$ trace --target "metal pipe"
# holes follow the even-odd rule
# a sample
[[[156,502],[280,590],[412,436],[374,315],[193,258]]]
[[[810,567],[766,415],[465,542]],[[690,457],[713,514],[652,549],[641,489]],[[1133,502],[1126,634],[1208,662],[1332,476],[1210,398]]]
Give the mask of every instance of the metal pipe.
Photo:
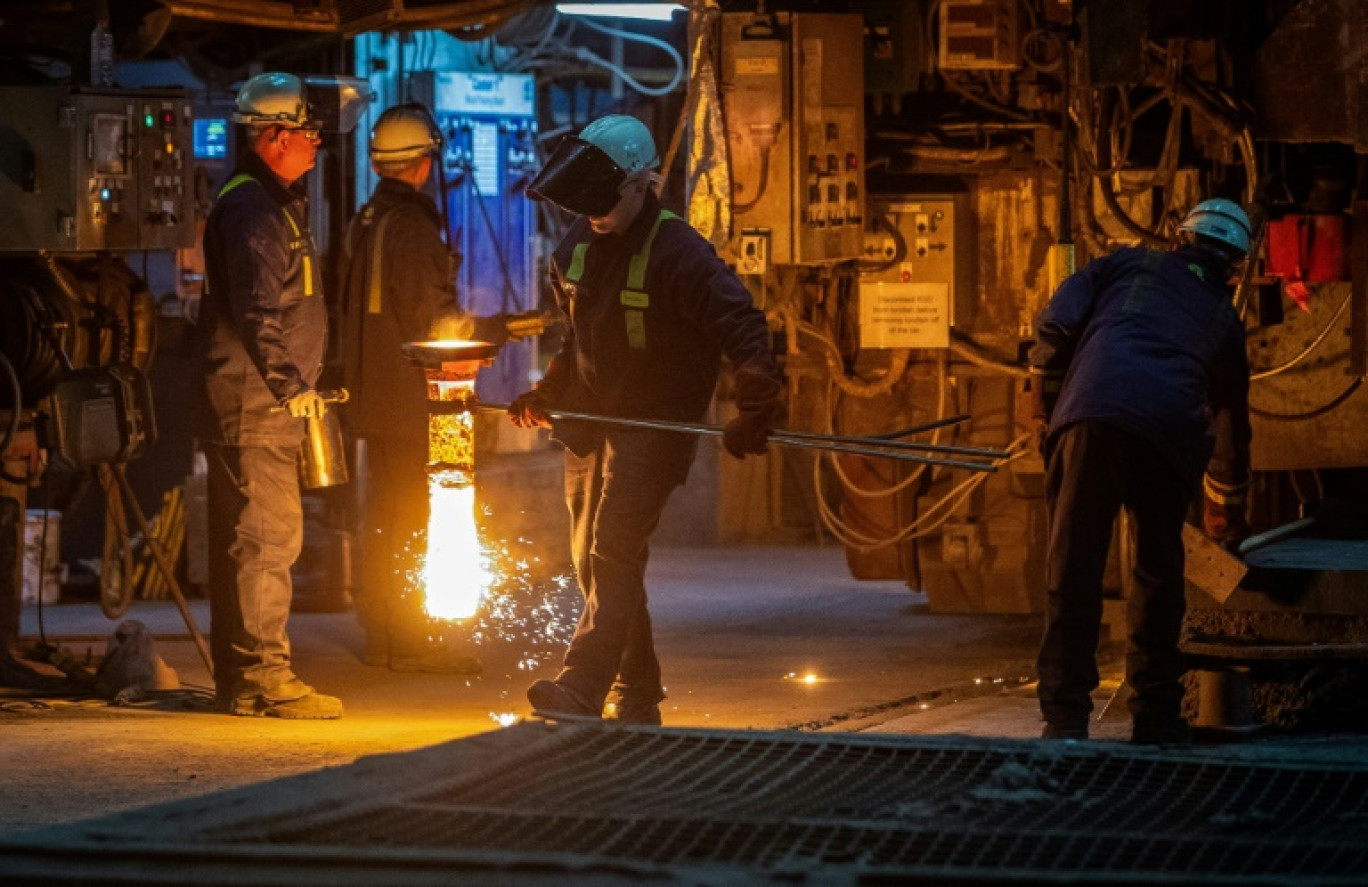
[[[875,439],[847,438],[842,440],[862,440],[872,446],[855,446],[818,435],[807,437],[791,437],[785,432],[772,432],[767,442],[779,445],[831,451],[848,454],[890,459],[969,470],[995,472],[998,465],[986,462],[973,462],[927,457],[899,451],[904,442]],[[662,420],[634,419],[560,410],[546,410],[550,418],[586,421],[598,423],[713,436],[722,436],[725,430],[718,426],[685,423]],[[480,403],[478,408],[507,412],[507,405]]]

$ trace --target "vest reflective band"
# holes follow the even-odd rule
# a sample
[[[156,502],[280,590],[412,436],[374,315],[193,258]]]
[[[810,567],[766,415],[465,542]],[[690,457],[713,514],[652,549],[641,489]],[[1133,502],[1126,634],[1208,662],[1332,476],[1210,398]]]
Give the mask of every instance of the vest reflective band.
[[[282,206],[281,209],[294,236],[294,240],[290,243],[291,249],[304,249],[304,237],[300,228],[288,208]],[[314,295],[312,260],[306,249],[302,256],[304,280],[304,293],[305,297]],[[217,195],[218,200],[237,187],[247,182],[252,182],[256,181],[253,176],[246,174],[239,174],[228,181]]]
[[[680,218],[670,211],[662,209],[656,219],[641,249],[630,258],[626,286],[620,293],[619,300],[626,309],[624,313],[626,331],[629,347],[635,350],[644,350],[647,346],[646,329],[644,309],[649,308],[650,298],[644,287],[653,242],[663,221]],[[570,266],[566,273],[566,280],[577,283],[583,275],[589,242],[580,242],[573,249]]]

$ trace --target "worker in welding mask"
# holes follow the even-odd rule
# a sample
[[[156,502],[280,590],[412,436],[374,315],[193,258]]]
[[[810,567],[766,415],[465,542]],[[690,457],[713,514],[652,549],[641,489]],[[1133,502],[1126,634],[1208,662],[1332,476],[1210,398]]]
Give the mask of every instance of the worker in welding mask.
[[[343,309],[341,354],[350,398],[345,418],[350,432],[364,443],[367,479],[361,517],[362,534],[356,608],[365,636],[362,660],[398,671],[478,672],[479,662],[430,640],[421,594],[405,580],[417,566],[411,547],[428,522],[427,474],[428,450],[427,388],[422,370],[408,363],[401,350],[403,343],[436,339],[478,340],[500,345],[509,338],[505,316],[472,317],[459,308],[455,281],[461,258],[444,243],[442,218],[435,201],[424,191],[441,159],[443,137],[430,111],[419,103],[389,107],[377,120],[368,140],[371,167],[380,178],[373,195],[349,224],[339,275]]]
[[[770,430],[782,411],[782,386],[771,356],[770,333],[749,292],[696,231],[661,205],[655,191],[659,161],[652,135],[638,119],[612,114],[588,125],[577,137],[566,139],[527,189],[529,197],[554,204],[578,216],[549,262],[553,291],[569,328],[543,379],[509,406],[510,421],[521,427],[548,426],[565,449],[565,488],[572,525],[572,557],[586,604],[557,679],[536,681],[527,693],[534,710],[547,714],[604,715],[629,723],[659,724],[663,693],[644,584],[649,541],[672,489],[684,482],[695,453],[696,437],[676,432],[550,419],[554,409],[696,423],[708,408],[725,354],[734,369],[737,417],[725,427],[724,446],[735,457],[763,453]]]
[[[1049,517],[1047,623],[1038,660],[1038,692],[1046,738],[1085,739],[1099,676],[1095,660],[1103,601],[1103,578],[1116,512],[1126,507],[1134,532],[1133,596],[1127,603],[1128,626],[1126,664],[1133,741],[1144,743],[1189,742],[1190,730],[1181,714],[1183,661],[1178,644],[1185,607],[1183,523],[1201,490],[1205,531],[1218,542],[1233,546],[1248,532],[1244,512],[1249,467],[1248,368],[1243,324],[1234,307],[1228,281],[1249,248],[1251,232],[1247,214],[1230,200],[1200,202],[1182,221],[1172,251],[1131,248],[1097,259],[1064,281],[1036,321],[1036,341],[1029,353],[1033,412],[1042,435]]]
[[[207,283],[196,331],[201,344],[205,406],[198,432],[208,461],[209,577],[212,655],[218,701],[232,715],[331,720],[343,714],[339,699],[316,692],[294,674],[286,626],[292,595],[290,569],[301,551],[303,526],[297,459],[307,417],[321,415],[327,407],[316,388],[322,369],[328,332],[319,256],[310,233],[303,175],[314,166],[321,139],[318,121],[303,80],[288,73],[267,73],[248,79],[237,95],[233,120],[241,125],[241,156],[207,219],[204,244]]]

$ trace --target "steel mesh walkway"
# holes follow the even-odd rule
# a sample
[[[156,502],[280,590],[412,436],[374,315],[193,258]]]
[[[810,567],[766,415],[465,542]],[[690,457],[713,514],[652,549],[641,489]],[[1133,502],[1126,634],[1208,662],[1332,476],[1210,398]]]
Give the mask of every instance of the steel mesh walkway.
[[[563,731],[558,742],[529,759],[423,790],[364,811],[319,815],[293,826],[225,839],[350,846],[491,848],[633,858],[663,864],[722,862],[774,871],[817,862],[873,869],[943,867],[1070,873],[1273,875],[1368,874],[1368,771],[1179,759],[1112,747],[1107,752],[1040,743],[972,747],[833,736],[589,729]]]
[[[321,854],[331,859],[418,860],[438,867],[497,853],[502,858],[639,863],[641,871],[695,882],[699,871],[747,872],[746,882],[825,883],[880,883],[1351,883],[1368,876],[1368,766],[1228,759],[1205,752],[1150,751],[1123,746],[933,737],[824,735],[526,725],[405,755],[368,759],[330,775],[322,772],[210,798],[55,830],[52,841],[128,849],[175,840],[190,854],[232,855],[232,847],[249,847],[256,860]]]

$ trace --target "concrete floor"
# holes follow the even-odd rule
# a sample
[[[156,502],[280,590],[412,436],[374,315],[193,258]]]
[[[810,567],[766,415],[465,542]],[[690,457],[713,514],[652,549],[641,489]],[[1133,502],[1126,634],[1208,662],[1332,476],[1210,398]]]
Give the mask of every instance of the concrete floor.
[[[862,583],[849,578],[841,549],[833,548],[661,548],[654,552],[648,583],[669,699],[662,705],[667,726],[966,734],[1017,737],[1038,736],[1038,716],[1028,679],[1040,628],[1039,617],[932,615],[922,596],[897,583]],[[522,691],[536,677],[553,676],[567,625],[549,631],[536,619],[499,626],[476,649],[486,671],[480,676],[396,673],[358,661],[361,633],[352,614],[295,613],[290,621],[297,670],[306,680],[344,700],[347,716],[336,722],[286,722],[221,716],[187,694],[128,709],[100,703],[34,702],[13,696],[0,703],[0,832],[74,820],[352,762],[362,755],[409,750],[493,729],[530,712]],[[187,685],[207,687],[209,677],[171,604],[139,601],[128,614],[154,630],[160,652]],[[115,626],[92,604],[61,604],[44,608],[44,632],[74,653],[100,652]],[[1124,737],[1123,720],[1099,723],[1096,735]],[[37,635],[36,608],[25,611],[25,635]],[[208,626],[207,605],[192,603],[199,626]]]

